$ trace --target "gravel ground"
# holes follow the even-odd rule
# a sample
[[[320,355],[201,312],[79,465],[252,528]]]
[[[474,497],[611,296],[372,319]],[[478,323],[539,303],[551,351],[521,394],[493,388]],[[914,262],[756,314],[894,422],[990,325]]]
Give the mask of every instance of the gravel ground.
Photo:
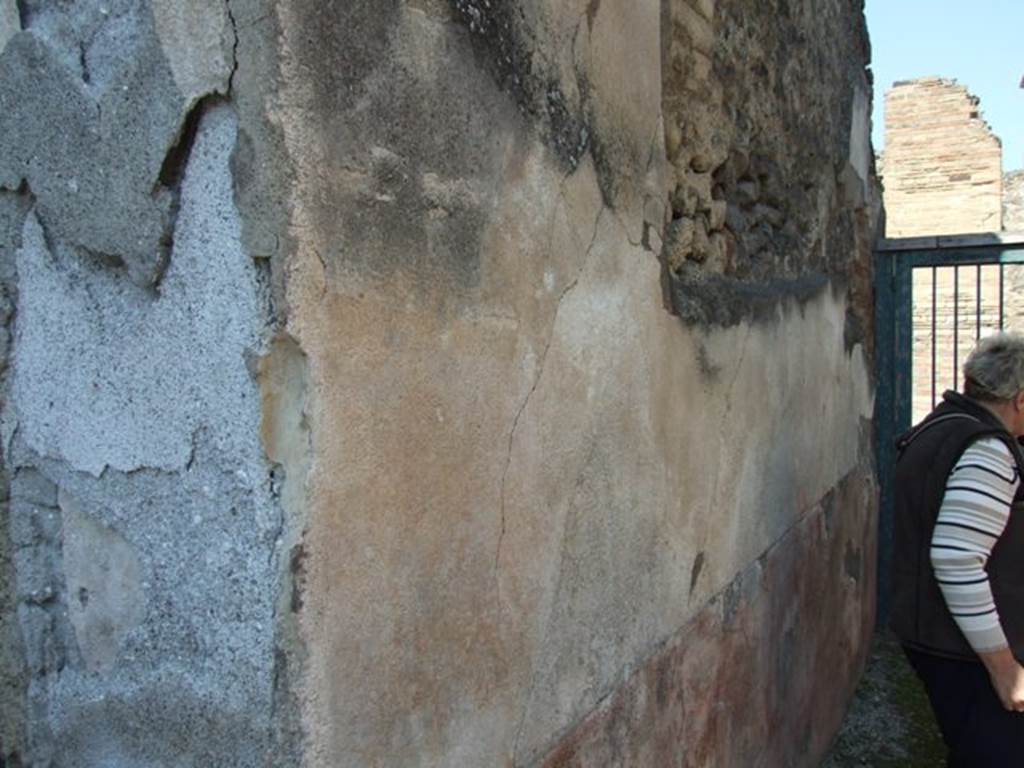
[[[905,659],[896,640],[889,632],[881,632],[875,637],[866,670],[852,702],[847,716],[830,752],[822,763],[820,768],[942,768],[945,764],[945,749],[933,719],[925,693]]]

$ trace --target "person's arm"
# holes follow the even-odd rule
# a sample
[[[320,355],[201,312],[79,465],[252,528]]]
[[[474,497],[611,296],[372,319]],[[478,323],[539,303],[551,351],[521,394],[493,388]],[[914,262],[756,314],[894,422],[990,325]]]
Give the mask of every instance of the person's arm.
[[[1011,504],[1020,481],[1012,456],[1003,442],[993,437],[979,441],[968,448],[950,474],[931,542],[931,564],[949,610],[968,643],[986,666],[1001,701],[1007,709],[1024,710],[1024,670],[1010,652],[985,568],[993,548],[1003,533],[1008,522]]]

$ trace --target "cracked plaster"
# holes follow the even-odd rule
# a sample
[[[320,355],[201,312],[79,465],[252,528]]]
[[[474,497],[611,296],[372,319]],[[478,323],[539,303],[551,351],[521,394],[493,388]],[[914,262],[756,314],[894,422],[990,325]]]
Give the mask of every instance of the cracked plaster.
[[[187,126],[187,116],[197,102],[210,94],[227,92],[233,64],[234,35],[223,4],[202,4],[202,13],[187,21],[177,4],[123,0],[109,5],[25,3],[28,28],[10,39],[0,56],[0,132],[5,138],[5,152],[0,157],[0,186],[14,190],[26,181],[37,201],[37,214],[51,240],[81,250],[110,265],[123,268],[137,285],[150,288],[158,283],[165,268],[179,202],[177,144]]]
[[[849,298],[841,280],[810,279],[797,297],[768,290],[760,312],[726,328],[684,328],[661,305],[661,265],[653,252],[669,209],[664,155],[658,3],[642,5],[644,44],[621,45],[623,3],[594,5],[523,2],[510,31],[473,15],[486,4],[454,3],[456,27],[445,14],[391,5],[367,39],[311,56],[305,31],[320,18],[289,2],[278,9],[285,47],[281,125],[297,175],[290,214],[297,247],[288,264],[288,330],[309,358],[311,438],[316,457],[309,477],[297,620],[308,658],[298,689],[312,765],[403,764],[531,764],[700,610],[749,569],[864,458],[857,435],[872,405],[863,348],[844,339]],[[568,167],[558,133],[584,108],[605,112],[585,124],[623,142],[612,155],[595,134]],[[535,49],[535,70],[557,78],[556,106],[538,109],[513,52]],[[451,211],[446,250],[416,219],[443,199],[457,200],[482,219]],[[392,133],[391,126],[413,124],[433,140],[458,123],[475,136],[487,139],[448,146]],[[621,60],[643,69],[652,87],[634,89],[612,76]],[[381,218],[398,203],[411,221]],[[821,432],[852,437],[823,448]],[[369,7],[357,2],[346,11],[356,18]],[[357,701],[343,691],[372,691]]]
[[[19,468],[12,493],[23,496],[34,466],[73,503],[63,569],[39,557],[18,567],[19,583],[36,572],[67,579],[71,624],[79,646],[59,675],[32,682],[33,753],[40,761],[50,754],[58,765],[188,764],[257,765],[270,745],[274,665],[274,607],[277,591],[277,539],[283,528],[260,438],[260,395],[245,362],[261,349],[266,311],[265,289],[254,264],[243,251],[228,164],[238,129],[232,109],[216,104],[203,110],[185,173],[173,256],[158,298],[64,247],[49,249],[34,214],[26,219],[17,262],[20,276],[12,401],[5,410],[10,463]],[[32,653],[51,631],[33,614],[22,617]],[[119,542],[94,559],[84,546],[95,539]],[[95,597],[81,605],[81,586]],[[105,625],[115,633],[109,640],[99,636]]]
[[[239,245],[239,222],[232,206],[230,183],[209,171],[188,181],[176,232],[174,256],[156,299],[98,265],[57,244],[52,252],[35,215],[28,217],[19,254],[19,321],[14,358],[13,403],[19,430],[29,446],[42,455],[67,460],[73,468],[99,476],[107,466],[122,472],[149,467],[175,472],[185,468],[192,451],[193,433],[202,426],[227,453],[239,453],[242,436],[234,422],[237,408],[252,399],[252,385],[241,359],[245,352],[259,345],[261,302],[255,272]],[[217,153],[230,153],[233,137],[221,131],[217,149],[210,138],[198,152],[197,168],[209,167]],[[212,374],[218,386],[203,386]]]
[[[849,296],[841,281],[812,281],[797,300],[779,291],[730,328],[684,327],[662,307],[662,266],[654,256],[669,209],[661,88],[661,2],[516,2],[518,58],[504,71],[494,55],[514,50],[466,26],[465,2],[307,4],[288,0],[270,8],[254,0],[203,6],[207,25],[191,31],[184,11],[124,0],[106,20],[26,2],[29,32],[15,35],[0,57],[0,70],[37,64],[48,85],[33,95],[24,76],[0,95],[34,97],[28,108],[57,119],[34,147],[51,149],[51,165],[0,166],[0,185],[17,189],[25,177],[37,205],[22,227],[13,407],[5,411],[5,432],[24,496],[41,476],[138,556],[145,615],[123,623],[116,662],[70,650],[60,679],[35,680],[31,698],[37,747],[86,765],[126,765],[175,757],[201,764],[258,764],[284,729],[311,766],[530,764],[631,678],[631,672],[709,611],[728,629],[744,625],[768,549],[802,525],[815,530],[820,499],[865,458],[856,436],[871,405],[864,351],[843,339]],[[129,156],[111,198],[116,220],[158,185],[150,224],[173,221],[179,169],[181,202],[168,268],[121,253],[136,284],[88,255],[102,256],[61,175],[73,153],[87,153],[123,128],[117,119],[140,112],[154,118],[158,136],[120,135],[146,154]],[[42,539],[26,577],[58,571]],[[788,631],[785,593],[757,605]],[[112,162],[110,150],[96,165],[75,165],[90,179]],[[517,94],[516,81],[531,65],[541,77]],[[823,187],[814,215],[826,215],[835,198]],[[112,133],[92,138],[89,108]],[[151,64],[135,77],[117,57]],[[851,437],[822,449],[821,432]],[[206,95],[229,90],[234,110]]]

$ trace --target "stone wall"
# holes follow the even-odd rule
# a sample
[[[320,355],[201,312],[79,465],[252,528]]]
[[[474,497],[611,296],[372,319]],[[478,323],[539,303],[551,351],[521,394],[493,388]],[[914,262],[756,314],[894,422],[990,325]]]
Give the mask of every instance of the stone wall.
[[[0,602],[0,736],[4,759],[14,765],[688,765],[817,764],[842,716],[873,629],[875,489],[871,453],[870,255],[879,208],[869,142],[866,32],[859,2],[453,0],[180,2],[120,0],[102,6],[0,1],[0,254],[10,340],[2,388],[5,501]]]
[[[882,173],[885,192],[887,238],[997,231],[1001,229],[1002,195],[1002,144],[981,117],[978,99],[954,80],[928,77],[896,83],[885,95],[885,147]]]
[[[1003,181],[1003,198],[1002,217],[1003,229],[1012,232],[1024,232],[1024,170],[1018,170],[1004,174]]]

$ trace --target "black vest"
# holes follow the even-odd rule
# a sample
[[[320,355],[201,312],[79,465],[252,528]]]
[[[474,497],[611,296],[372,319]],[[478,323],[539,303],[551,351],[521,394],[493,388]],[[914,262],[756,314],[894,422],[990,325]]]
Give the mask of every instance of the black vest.
[[[949,474],[965,450],[974,442],[985,437],[996,437],[1007,445],[1015,459],[1018,473],[1024,475],[1024,460],[1017,442],[997,417],[985,408],[955,392],[946,392],[940,405],[922,423],[899,438],[894,487],[894,531],[891,596],[891,626],[902,642],[917,649],[948,657],[970,659],[977,658],[948,611],[930,564],[930,542]],[[1024,660],[1024,510],[1019,493],[1013,505],[1006,530],[994,548],[986,567],[1002,625],[1015,656]]]

